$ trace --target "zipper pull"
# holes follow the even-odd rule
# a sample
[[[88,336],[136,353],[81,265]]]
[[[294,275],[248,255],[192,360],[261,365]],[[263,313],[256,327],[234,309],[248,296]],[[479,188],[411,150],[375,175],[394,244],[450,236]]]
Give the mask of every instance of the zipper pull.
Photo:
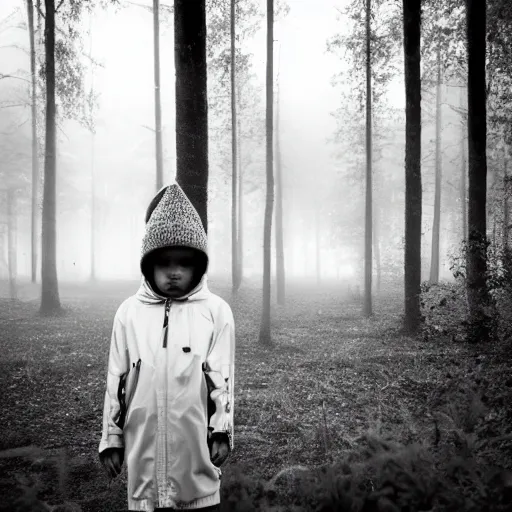
[[[167,347],[168,330],[169,310],[170,312],[171,303],[170,299],[168,299],[165,304],[164,323],[163,322],[164,335],[163,344],[163,348]]]

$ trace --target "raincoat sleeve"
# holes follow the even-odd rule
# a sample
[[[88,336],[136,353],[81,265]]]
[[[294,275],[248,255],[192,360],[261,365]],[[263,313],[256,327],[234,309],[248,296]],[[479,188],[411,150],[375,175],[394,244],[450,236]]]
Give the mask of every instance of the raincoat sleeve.
[[[119,310],[115,317],[112,333],[108,364],[107,382],[104,402],[102,435],[99,447],[99,453],[109,448],[124,448],[123,430],[118,425],[121,415],[120,390],[121,380],[126,374],[129,368],[129,362],[126,342],[125,329],[119,317]]]
[[[210,397],[215,405],[215,411],[210,418],[209,427],[212,440],[217,436],[227,435],[231,451],[234,447],[234,392],[235,336],[234,318],[231,309],[227,303],[223,303],[214,319],[215,326],[212,344],[206,360],[206,373],[210,382]]]

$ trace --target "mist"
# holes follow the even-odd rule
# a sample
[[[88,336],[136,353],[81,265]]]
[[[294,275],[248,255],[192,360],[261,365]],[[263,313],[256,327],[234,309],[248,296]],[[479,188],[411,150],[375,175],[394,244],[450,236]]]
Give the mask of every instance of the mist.
[[[136,3],[123,3],[118,7],[96,8],[82,20],[82,55],[84,91],[92,90],[98,102],[93,114],[94,134],[72,119],[60,122],[58,133],[57,222],[57,260],[59,280],[68,281],[90,280],[92,242],[96,279],[138,279],[140,243],[144,228],[144,211],[155,191],[154,179],[155,165],[151,12]],[[331,85],[333,77],[347,67],[341,58],[326,51],[326,40],[345,28],[333,2],[294,2],[288,14],[276,20],[275,75],[280,89],[280,120],[279,133],[283,166],[286,272],[291,279],[335,279],[360,285],[362,240],[355,233],[362,233],[363,190],[347,178],[352,161],[363,155],[342,140],[335,140],[337,125],[347,121],[334,119],[333,114],[342,104],[339,87]],[[249,177],[243,191],[245,214],[244,274],[249,278],[261,277],[264,197],[264,152],[263,123],[255,128],[261,132],[244,140],[244,116],[264,118],[265,23],[262,17],[255,33],[243,43],[243,50],[252,57],[251,86],[258,96],[256,105],[241,114],[241,151]],[[210,274],[228,278],[231,265],[227,248],[230,242],[230,163],[225,153],[231,139],[222,124],[225,112],[209,109],[209,124],[212,135],[209,146],[209,218]],[[166,20],[161,29],[161,61],[164,176],[167,183],[175,176],[175,144],[174,69],[172,20]],[[18,1],[2,2],[1,15],[5,20],[1,38],[0,65],[3,73],[30,76],[26,30],[15,25],[26,23],[25,14]],[[20,282],[30,277],[30,210],[25,189],[16,209],[16,266]],[[400,267],[400,241],[402,198],[398,192],[396,202],[381,215],[392,221],[380,228],[393,235],[382,240],[389,259],[383,265]],[[29,106],[3,108],[2,133],[20,125],[16,136],[20,153],[30,154]],[[21,95],[27,100],[26,83],[6,78],[0,81],[1,95],[8,100]],[[402,153],[399,133],[392,151],[396,190],[402,189]],[[390,102],[403,103],[403,85],[398,80],[387,92]],[[213,95],[228,94],[228,84],[219,86],[213,71],[208,91]],[[91,242],[91,199],[93,190],[95,210],[94,238]],[[0,268],[3,281],[8,275],[4,242],[4,263]],[[390,171],[390,164],[383,161],[376,164]]]
[[[144,210],[155,192],[155,154],[152,14],[150,2],[123,2],[118,5],[97,6],[82,16],[77,46],[82,74],[82,97],[92,97],[89,127],[75,119],[61,118],[58,125],[57,160],[57,264],[59,280],[72,281],[138,279],[140,246],[144,228]],[[349,3],[303,0],[289,3],[289,11],[275,16],[274,79],[279,92],[279,125],[275,131],[279,139],[283,181],[283,214],[286,275],[289,279],[339,283],[340,287],[363,288],[364,225],[364,118],[359,96],[364,93],[353,55],[331,42],[351,34],[356,22],[343,12]],[[374,230],[373,281],[375,289],[402,287],[404,214],[404,108],[403,57],[399,51],[391,58],[392,74],[379,89],[374,116]],[[10,176],[20,175],[15,208],[15,263],[18,282],[29,280],[31,267],[30,164],[30,117],[28,79],[30,72],[25,10],[19,1],[3,1],[0,64],[3,75],[0,85],[3,100],[1,128],[5,148],[16,148],[18,159],[11,162]],[[260,15],[251,21],[255,29],[240,39],[239,50],[248,61],[239,114],[240,163],[243,175],[243,271],[245,278],[260,280],[263,267],[263,225],[265,194],[264,90],[265,74],[265,3],[259,2]],[[210,275],[228,279],[230,275],[230,189],[231,185],[229,87],[225,69],[218,65],[219,49],[212,46],[208,69],[209,135],[209,217]],[[461,153],[460,84],[443,86],[441,141],[443,183],[440,246],[440,279],[451,280],[450,261],[463,236],[458,184]],[[172,182],[176,173],[174,78],[174,46],[172,18],[163,8],[160,45],[164,182]],[[422,279],[429,279],[434,201],[435,87],[425,83],[422,142],[423,188]],[[7,206],[3,197],[0,277],[4,284],[8,277]],[[37,269],[41,268],[39,249]]]

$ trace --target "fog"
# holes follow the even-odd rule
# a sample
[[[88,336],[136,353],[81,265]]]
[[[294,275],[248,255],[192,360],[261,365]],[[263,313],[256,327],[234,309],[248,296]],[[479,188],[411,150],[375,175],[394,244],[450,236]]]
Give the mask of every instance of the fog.
[[[95,135],[72,119],[59,122],[57,178],[58,199],[57,242],[58,277],[62,281],[88,281],[93,253],[96,279],[137,279],[145,208],[155,192],[154,92],[153,75],[153,22],[148,0],[140,0],[139,4],[126,2],[84,15],[81,25],[84,89],[97,95],[97,107],[94,113]],[[279,134],[283,169],[285,258],[287,279],[339,280],[341,286],[362,287],[364,230],[364,112],[356,105],[355,91],[359,85],[342,50],[327,52],[327,41],[351,29],[341,12],[347,3],[340,0],[289,0],[289,12],[275,20],[275,75],[279,88]],[[26,22],[26,7],[21,0],[2,0],[0,7],[0,73],[21,78],[0,78],[2,153],[12,155],[4,158],[4,168],[21,183],[16,201],[16,264],[18,279],[30,279],[30,106],[13,104],[27,102],[29,73],[28,38],[26,29],[17,25]],[[404,90],[402,56],[397,55],[397,72],[387,86],[375,116],[374,195],[375,248],[380,261],[374,263],[374,271],[382,273],[382,286],[400,284],[403,262],[404,198]],[[263,225],[265,194],[265,16],[260,17],[257,33],[239,43],[244,52],[251,54],[251,91],[255,91],[252,106],[240,111],[240,149],[244,172],[243,276],[259,280],[263,266]],[[231,269],[231,178],[229,104],[209,110],[209,212],[210,274],[229,277]],[[445,86],[442,124],[443,180],[441,231],[441,279],[450,279],[450,256],[462,238],[457,184],[460,154],[460,116],[451,106],[459,104],[460,87]],[[174,41],[171,20],[162,19],[160,44],[164,169],[167,184],[175,175]],[[422,253],[424,278],[429,274],[432,228],[435,123],[433,89],[424,98],[423,186],[424,198]],[[1,194],[0,279],[8,278],[7,258],[8,244],[6,199]],[[219,75],[209,71],[209,102],[218,106],[215,97],[229,94],[229,82],[219,83]],[[94,189],[95,227],[91,243],[91,202]],[[252,137],[244,127],[250,124],[254,127]],[[265,14],[265,2],[261,2],[261,12]],[[333,84],[335,75],[345,74]]]

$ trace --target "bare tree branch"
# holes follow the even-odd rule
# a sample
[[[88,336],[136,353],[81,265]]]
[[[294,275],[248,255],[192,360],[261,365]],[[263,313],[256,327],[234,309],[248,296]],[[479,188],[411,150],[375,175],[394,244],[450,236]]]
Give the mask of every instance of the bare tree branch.
[[[29,83],[31,83],[30,80],[26,79],[22,77],[20,77],[13,75],[1,74],[0,72],[0,80],[5,78],[9,78],[16,79],[28,82]]]
[[[29,105],[26,103],[22,103],[20,104],[14,104],[4,105],[0,105],[0,109],[15,107],[24,107]]]
[[[0,49],[12,48],[20,50],[27,54],[29,54],[30,53],[28,49],[16,44],[12,44],[10,45],[6,45],[0,46]]]
[[[42,11],[39,5],[36,4],[36,8],[40,16],[44,19],[45,19],[45,16]]]
[[[150,5],[145,5],[140,3],[127,0],[126,3],[136,6],[140,7],[151,12],[153,11],[153,7]],[[160,8],[169,12],[173,12],[173,6],[168,4],[160,3]]]
[[[15,134],[19,128],[26,124],[29,119],[30,118],[27,118],[19,124],[11,131],[6,131],[0,132],[1,135],[6,136],[10,136]]]
[[[56,9],[55,8],[55,13],[57,13],[62,5],[64,1],[65,0],[61,0]]]

